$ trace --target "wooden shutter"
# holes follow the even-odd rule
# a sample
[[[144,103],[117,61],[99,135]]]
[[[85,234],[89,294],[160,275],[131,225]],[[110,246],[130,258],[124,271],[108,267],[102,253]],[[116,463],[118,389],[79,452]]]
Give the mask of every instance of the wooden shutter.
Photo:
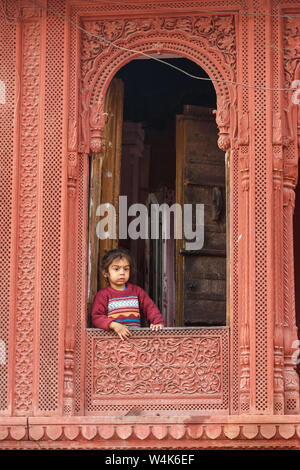
[[[190,326],[218,325],[226,323],[226,196],[225,173],[225,154],[217,147],[217,129],[214,116],[211,109],[187,105],[184,109],[183,115],[177,116],[176,133],[176,201],[181,204],[193,203],[204,204],[204,245],[202,249],[190,251],[186,250],[185,239],[177,240],[176,247],[177,310],[176,319],[176,324]]]

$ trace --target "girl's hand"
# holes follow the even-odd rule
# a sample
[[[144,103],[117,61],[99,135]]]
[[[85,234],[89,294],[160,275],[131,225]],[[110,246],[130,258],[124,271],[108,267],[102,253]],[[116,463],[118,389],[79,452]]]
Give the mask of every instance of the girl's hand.
[[[153,330],[154,330],[156,331],[161,329],[165,326],[162,324],[150,324],[150,329]]]
[[[123,325],[117,322],[111,322],[109,326],[109,327],[115,331],[121,339],[122,341],[132,334],[131,333],[126,325]]]

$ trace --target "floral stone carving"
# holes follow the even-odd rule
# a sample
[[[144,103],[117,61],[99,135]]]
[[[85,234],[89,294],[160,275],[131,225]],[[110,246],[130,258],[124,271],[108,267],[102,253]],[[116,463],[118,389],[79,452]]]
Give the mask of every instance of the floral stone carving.
[[[111,334],[95,331],[90,333],[92,361],[91,370],[91,396],[93,405],[105,405],[116,406],[121,410],[123,402],[126,411],[125,399],[127,405],[138,405],[142,410],[151,403],[158,408],[165,408],[180,403],[183,410],[185,406],[190,409],[198,404],[209,408],[211,404],[222,403],[224,396],[227,392],[227,385],[224,370],[227,366],[227,329],[214,329],[209,335],[209,330],[196,331],[192,329],[170,331],[166,330],[163,334],[154,334],[147,330],[134,332],[128,340],[123,342]]]

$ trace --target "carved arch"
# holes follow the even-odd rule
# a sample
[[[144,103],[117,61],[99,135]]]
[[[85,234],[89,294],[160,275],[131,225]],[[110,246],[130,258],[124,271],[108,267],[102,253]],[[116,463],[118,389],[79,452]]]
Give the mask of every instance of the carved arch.
[[[86,21],[84,25],[86,30],[114,42],[119,49],[98,39],[84,34],[82,41],[83,48],[81,66],[82,81],[80,102],[81,106],[80,112],[81,116],[80,150],[85,153],[100,151],[102,143],[102,135],[106,119],[103,111],[105,94],[110,82],[119,69],[135,58],[143,54],[155,54],[172,53],[191,60],[204,69],[214,84],[217,100],[216,120],[219,130],[218,146],[225,152],[232,144],[231,139],[235,134],[232,123],[236,119],[230,119],[231,111],[236,100],[236,90],[232,82],[236,82],[236,61],[235,28],[234,19],[232,15],[213,16],[197,17],[157,18],[92,21]]]

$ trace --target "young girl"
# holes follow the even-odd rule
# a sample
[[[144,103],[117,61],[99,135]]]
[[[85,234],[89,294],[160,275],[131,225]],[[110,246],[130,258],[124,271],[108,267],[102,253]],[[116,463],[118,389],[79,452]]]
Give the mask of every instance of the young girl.
[[[130,254],[126,249],[119,248],[111,250],[104,255],[101,263],[102,273],[106,279],[109,285],[98,292],[95,297],[92,310],[92,322],[93,326],[107,330],[113,329],[119,336],[123,340],[131,335],[129,327],[140,327],[140,310],[145,314],[150,323],[150,329],[155,330],[163,328],[164,324],[163,318],[158,308],[143,289],[128,282],[130,275],[130,269],[132,265],[132,259]]]

